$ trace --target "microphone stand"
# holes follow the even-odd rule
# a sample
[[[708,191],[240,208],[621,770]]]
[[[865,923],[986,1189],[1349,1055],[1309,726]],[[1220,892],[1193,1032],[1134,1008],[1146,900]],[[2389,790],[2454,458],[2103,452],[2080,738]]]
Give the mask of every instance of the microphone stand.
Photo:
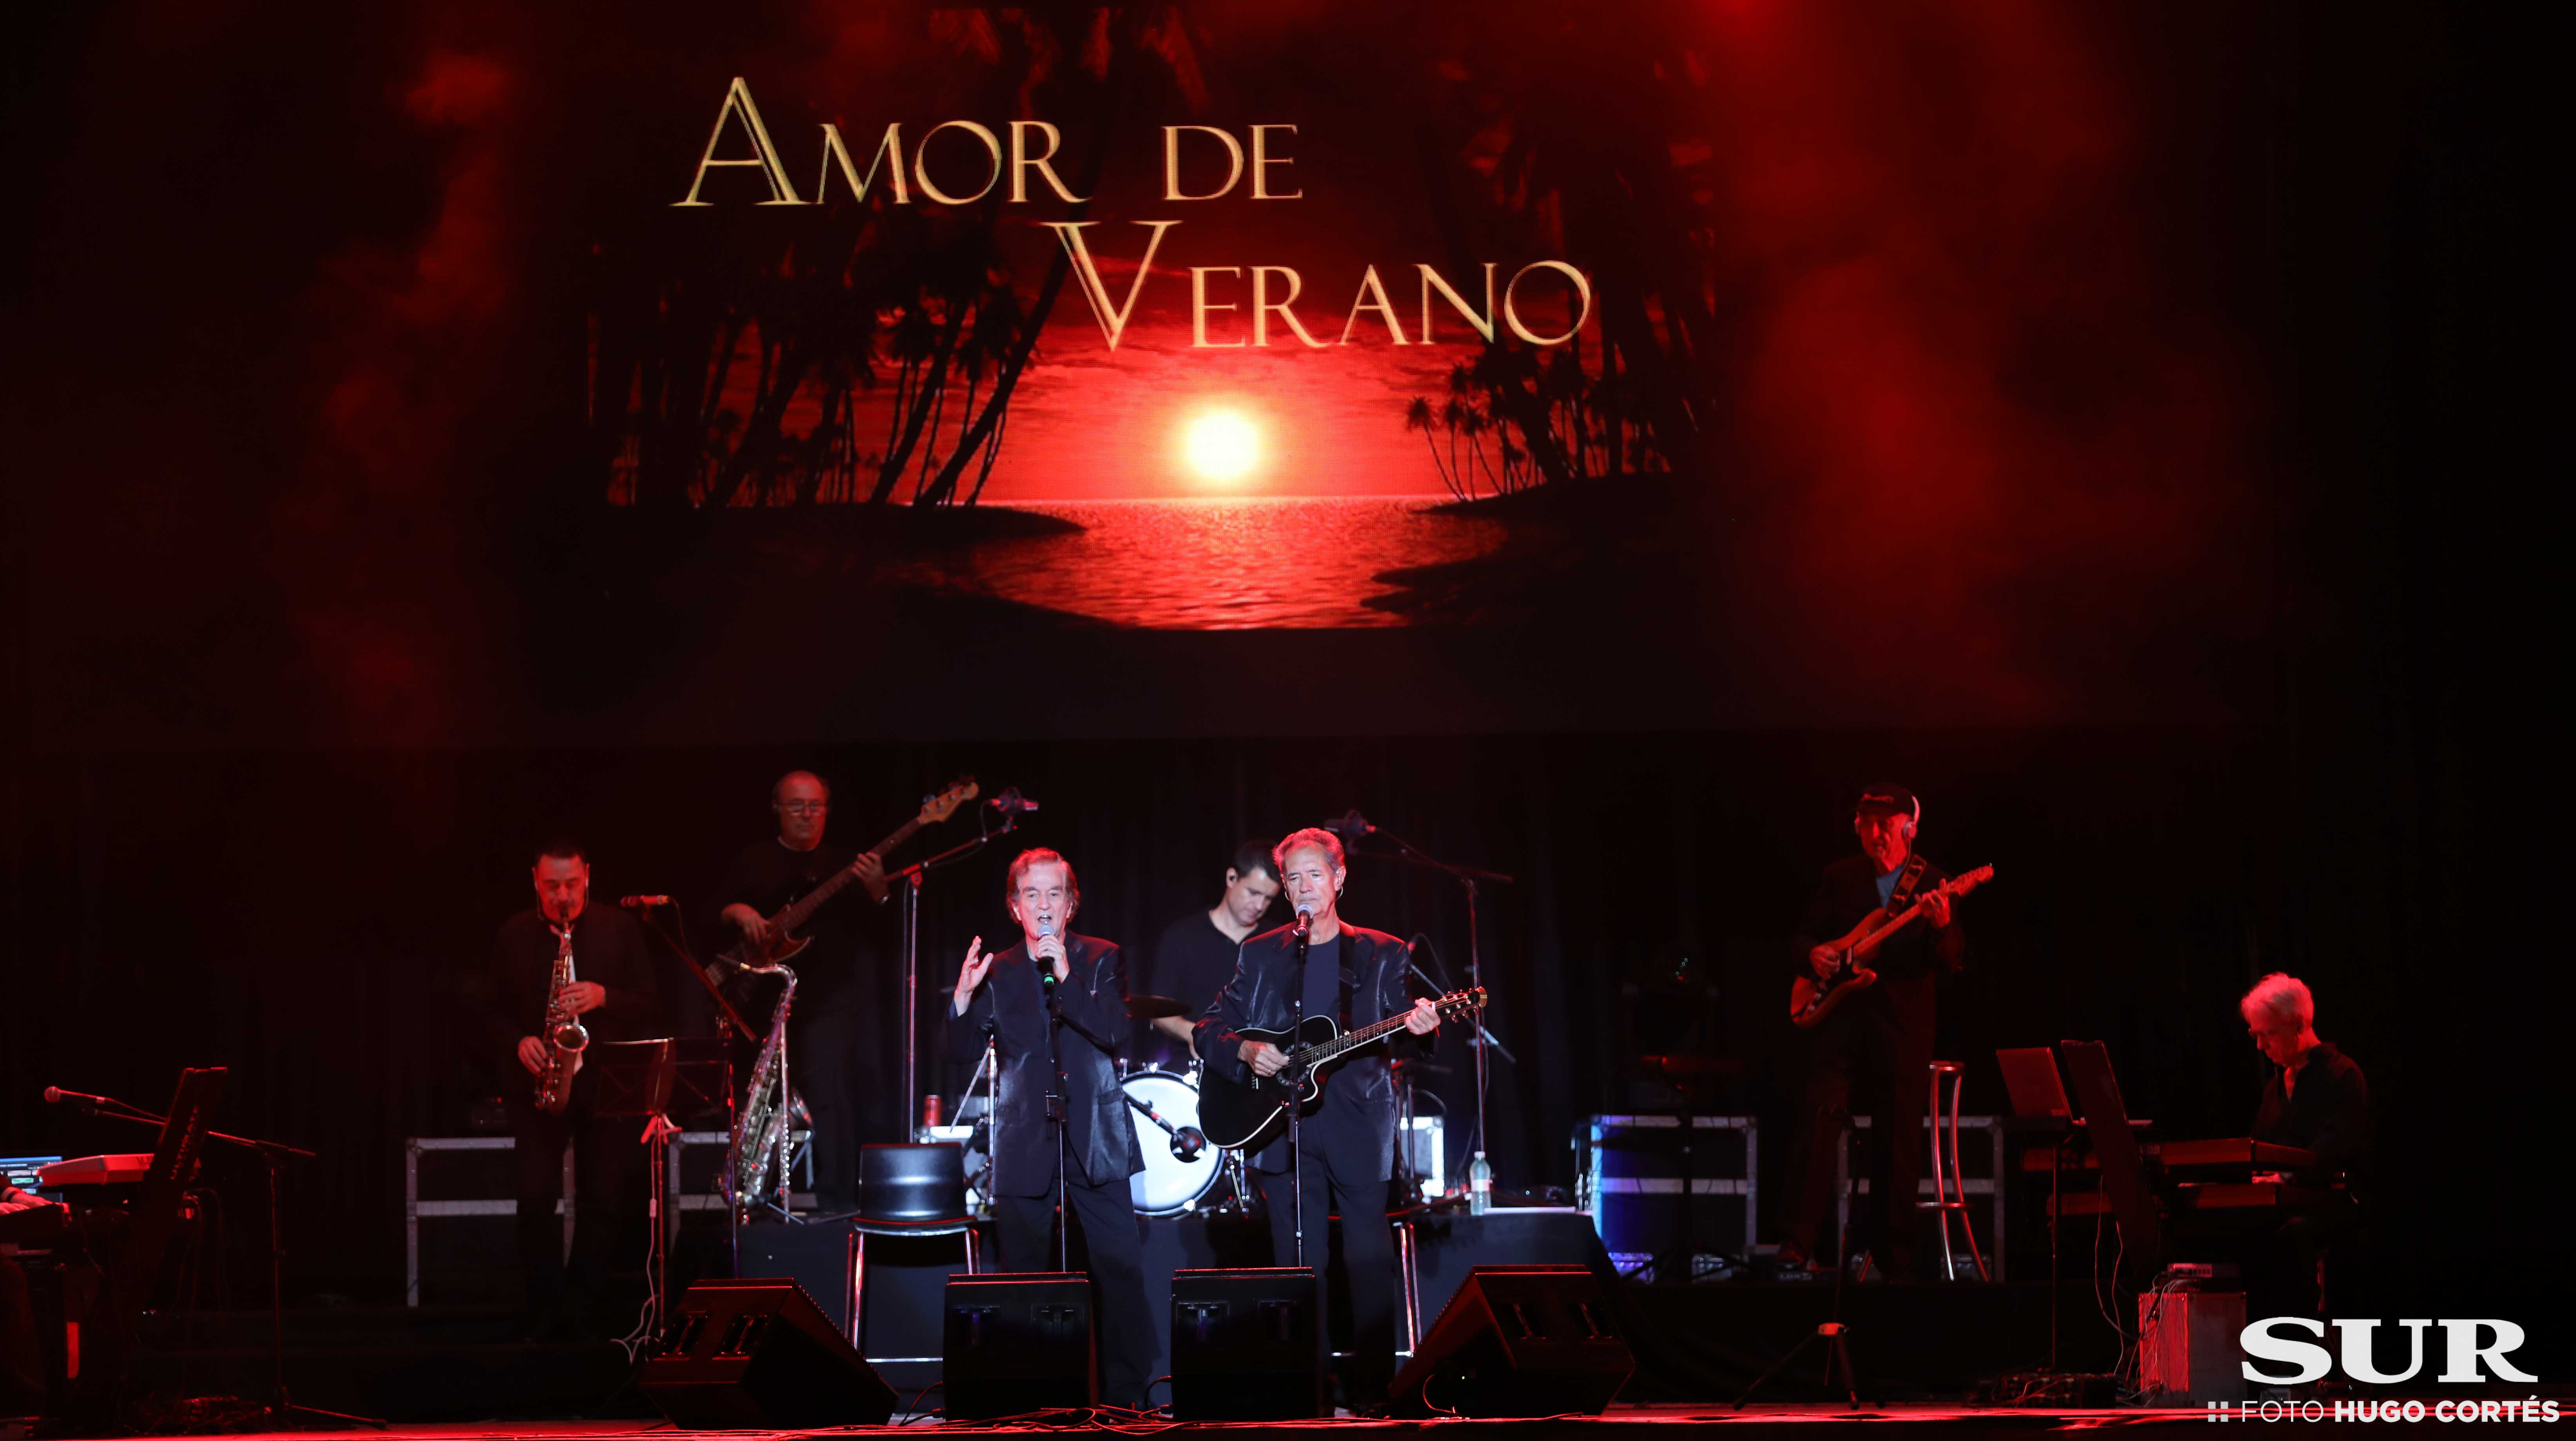
[[[1049,1116],[1057,1135],[1055,1192],[1058,1212],[1059,1274],[1069,1272],[1069,1234],[1071,1222],[1069,1196],[1066,1191],[1069,1142],[1069,1084],[1062,1065],[1061,1034],[1064,1023],[1062,1004],[1050,961],[1040,959],[1040,980],[1049,1017],[1049,1037],[1054,1079],[1047,1100]]]
[[[1513,878],[1501,873],[1442,861],[1382,827],[1370,825],[1363,834],[1382,836],[1398,849],[1390,859],[1448,875],[1462,883],[1466,896],[1469,937],[1469,978],[1471,987],[1482,989],[1478,899],[1479,883],[1514,884]],[[1476,1013],[1471,1045],[1474,1055],[1476,1115],[1472,1153],[1487,1149],[1486,1118],[1489,1077],[1488,1047],[1494,1043],[1484,1026],[1480,1006]]]
[[[289,1157],[316,1159],[318,1152],[275,1141],[237,1136],[208,1130],[205,1137],[256,1153],[265,1165],[271,1227],[271,1394],[261,1419],[273,1424],[293,1425],[298,1422],[363,1425],[384,1431],[389,1423],[381,1419],[293,1404],[285,1379],[283,1353],[282,1261],[285,1251],[283,1239],[280,1169]],[[109,1097],[83,1106],[86,1112],[128,1122],[166,1127],[168,1119]]]
[[[903,1043],[905,1135],[914,1135],[918,1119],[918,1085],[920,1012],[919,999],[919,913],[921,885],[926,873],[972,856],[996,838],[1015,831],[1020,812],[1004,811],[1002,825],[894,873],[888,880],[901,883],[903,898],[901,924],[903,959],[903,1004],[905,1011]]]
[[[1304,1165],[1300,1125],[1302,1109],[1299,1080],[1291,1079],[1288,1086],[1288,1139],[1291,1147],[1295,1265],[1302,1268],[1307,1266],[1303,1223]],[[1304,978],[1308,961],[1310,936],[1301,928],[1294,939],[1291,1046],[1297,1046],[1302,1039]]]

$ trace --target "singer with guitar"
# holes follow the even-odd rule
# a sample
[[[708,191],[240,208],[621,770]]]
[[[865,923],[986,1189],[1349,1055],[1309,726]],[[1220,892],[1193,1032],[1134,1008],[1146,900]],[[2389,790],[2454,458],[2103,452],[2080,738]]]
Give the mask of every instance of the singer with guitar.
[[[1272,852],[1285,897],[1298,920],[1244,941],[1233,976],[1198,1023],[1197,1048],[1214,1083],[1244,1087],[1277,1074],[1289,1059],[1279,1046],[1246,1033],[1295,1031],[1305,1016],[1330,1016],[1344,1032],[1400,1016],[1409,1035],[1436,1031],[1441,1013],[1435,1001],[1407,999],[1408,946],[1394,936],[1348,924],[1337,913],[1348,872],[1341,840],[1330,831],[1310,827],[1287,836]],[[1394,1243],[1386,1212],[1397,1113],[1384,1044],[1353,1051],[1325,1075],[1321,1095],[1302,1109],[1297,1124],[1304,1157],[1294,1157],[1283,1132],[1252,1159],[1270,1220],[1276,1265],[1297,1265],[1301,1189],[1305,1265],[1323,1269],[1327,1252],[1326,1218],[1337,1211],[1344,1218],[1343,1243],[1354,1335],[1345,1393],[1353,1409],[1382,1400],[1394,1366]]]
[[[1788,1238],[1780,1252],[1784,1265],[1834,1258],[1837,1238],[1821,1235],[1836,1200],[1836,1145],[1855,1103],[1873,1118],[1863,1155],[1872,1190],[1866,1210],[1855,1196],[1852,1253],[1867,1250],[1890,1277],[1912,1277],[1923,1218],[1914,1203],[1927,1144],[1924,1137],[1938,978],[1961,968],[1966,939],[1952,917],[1948,877],[1914,851],[1921,802],[1904,787],[1885,785],[1866,788],[1855,803],[1853,825],[1862,851],[1825,867],[1794,945],[1802,996],[1821,987],[1833,1002],[1809,1032],[1815,1039],[1792,1174],[1797,1180]],[[1920,902],[1918,918],[1871,947],[1866,984],[1836,987],[1836,977],[1851,971],[1842,944],[1872,913],[1902,913]]]
[[[895,968],[884,960],[895,949],[883,856],[926,824],[943,820],[975,792],[972,781],[962,781],[926,802],[921,812],[873,849],[859,852],[825,844],[831,789],[818,775],[802,769],[780,777],[770,793],[777,834],[740,852],[719,887],[720,920],[734,932],[724,956],[759,963],[778,959],[794,969],[799,982],[789,1023],[794,1085],[811,1114],[816,1204],[827,1215],[856,1209],[860,1144],[907,1139],[909,1121],[901,1115],[903,1039]],[[748,1015],[770,1015],[771,1005],[747,996],[737,1000]]]
[[[1141,1239],[1128,1179],[1145,1168],[1114,1060],[1130,1029],[1124,959],[1116,944],[1067,930],[1080,896],[1070,863],[1052,849],[1022,851],[1007,871],[1006,905],[1024,935],[1021,943],[986,955],[977,936],[967,950],[951,996],[951,1052],[961,1067],[975,1064],[990,1039],[999,1052],[999,1108],[992,1128],[992,1200],[1002,1270],[1058,1272],[1071,1235],[1051,1244],[1059,1193],[1066,1226],[1080,1226],[1100,1304],[1103,1401],[1126,1408],[1145,1406],[1156,1326],[1143,1279]]]
[[[579,1020],[592,1042],[638,1040],[671,1034],[659,981],[637,922],[613,905],[591,903],[591,867],[581,845],[558,839],[540,846],[530,873],[538,904],[501,924],[481,991],[486,1055],[506,1099],[514,1137],[516,1240],[525,1278],[527,1332],[532,1339],[595,1338],[597,1290],[624,1252],[616,1244],[630,1221],[641,1236],[641,1152],[637,1121],[592,1116],[597,1072],[575,1069],[568,1102],[558,1113],[539,1108],[535,1090],[550,1061],[544,1030],[568,933],[572,980],[563,990],[561,1007]],[[565,1145],[575,1150],[574,1243],[568,1267],[558,1210]]]

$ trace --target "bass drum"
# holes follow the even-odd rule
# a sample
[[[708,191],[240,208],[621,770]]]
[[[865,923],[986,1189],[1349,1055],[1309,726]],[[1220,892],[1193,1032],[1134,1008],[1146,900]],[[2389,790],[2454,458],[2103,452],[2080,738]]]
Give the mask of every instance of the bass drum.
[[[1223,1172],[1223,1152],[1208,1143],[1198,1127],[1198,1091],[1185,1077],[1162,1070],[1145,1070],[1126,1076],[1120,1084],[1143,1156],[1144,1170],[1130,1178],[1132,1207],[1142,1216],[1169,1216],[1187,1212],[1216,1185]]]

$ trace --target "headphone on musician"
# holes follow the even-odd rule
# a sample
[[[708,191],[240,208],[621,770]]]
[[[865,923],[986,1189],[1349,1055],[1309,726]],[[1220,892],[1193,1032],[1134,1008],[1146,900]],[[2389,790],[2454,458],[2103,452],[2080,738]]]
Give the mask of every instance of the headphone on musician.
[[[1919,797],[1903,787],[1885,785],[1869,787],[1862,792],[1855,807],[1854,824],[1857,831],[1860,816],[1874,805],[1892,813],[1899,807],[1906,808],[1907,820],[1904,833],[1910,843],[1919,831],[1921,808]]]

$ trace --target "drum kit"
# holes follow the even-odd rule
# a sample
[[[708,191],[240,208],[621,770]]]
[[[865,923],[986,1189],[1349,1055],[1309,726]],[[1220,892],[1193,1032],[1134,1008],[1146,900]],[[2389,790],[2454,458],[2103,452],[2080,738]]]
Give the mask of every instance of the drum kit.
[[[1201,1063],[1194,1058],[1183,1073],[1154,1067],[1129,1071],[1120,1081],[1137,1134],[1145,1169],[1130,1178],[1132,1204],[1139,1216],[1168,1218],[1195,1210],[1223,1179],[1232,1181],[1228,1205],[1241,1209],[1248,1199],[1241,1153],[1212,1146],[1198,1126]],[[1196,1008],[1172,998],[1141,993],[1129,996],[1130,1017],[1142,1021],[1188,1014]]]
[[[1124,1071],[1120,1084],[1143,1156],[1144,1170],[1130,1178],[1132,1205],[1139,1216],[1159,1218],[1183,1215],[1199,1208],[1223,1181],[1230,1189],[1212,1210],[1248,1211],[1252,1194],[1241,1153],[1213,1146],[1198,1125],[1201,1063],[1194,1058],[1181,1070],[1150,1066]],[[970,1192],[981,1204],[982,1184],[990,1169],[983,1131],[991,1102],[987,1082],[994,1061],[989,1049],[950,1125],[926,1124],[919,1133],[923,1140],[956,1142],[963,1145]],[[1131,1018],[1141,1021],[1188,1014],[1197,1009],[1170,997],[1135,993],[1128,998]]]

